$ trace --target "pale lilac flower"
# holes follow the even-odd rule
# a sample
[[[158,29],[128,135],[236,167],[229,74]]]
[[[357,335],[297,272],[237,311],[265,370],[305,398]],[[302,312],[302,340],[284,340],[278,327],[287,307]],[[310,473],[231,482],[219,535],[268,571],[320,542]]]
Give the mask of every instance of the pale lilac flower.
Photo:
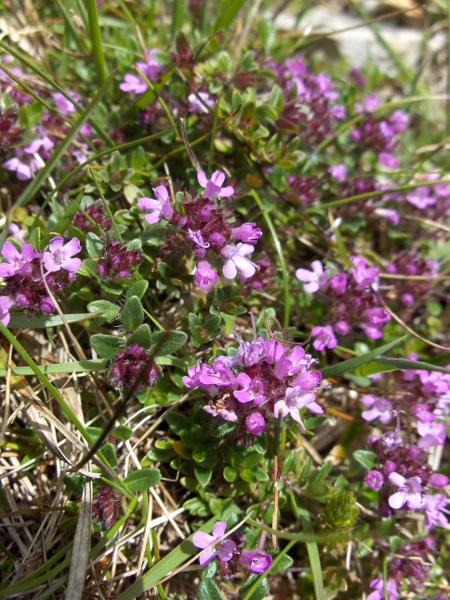
[[[47,152],[51,150],[54,146],[54,142],[49,138],[47,133],[44,127],[37,127],[36,130],[38,137],[25,147],[24,146],[24,151],[28,154],[33,154],[37,153],[41,149]]]
[[[14,301],[10,298],[6,296],[0,296],[0,321],[6,328],[8,325],[10,320],[10,316],[9,311],[14,305]]]
[[[324,269],[321,261],[312,261],[311,268],[312,266],[312,271],[300,268],[296,270],[295,274],[298,280],[307,283],[304,286],[304,290],[309,293],[313,293],[326,286],[328,279],[328,269]]]
[[[449,481],[448,477],[442,474],[438,473],[434,473],[429,477],[428,481],[428,485],[431,487],[436,488],[443,488],[447,486],[449,482]]]
[[[14,245],[10,242],[5,242],[2,249],[2,256],[7,259],[8,263],[0,264],[0,277],[10,277],[19,272],[31,262],[36,256],[36,250],[28,243],[23,244],[20,254]]]
[[[208,180],[206,174],[202,171],[197,174],[197,178],[199,183],[201,187],[205,188],[204,197],[208,198],[209,200],[213,200],[216,196],[223,197],[228,197],[234,194],[234,188],[230,186],[222,187],[225,180],[225,174],[219,171],[215,171],[212,176],[210,181]]]
[[[57,92],[59,93],[55,93],[53,97],[59,113],[64,116],[66,116],[70,113],[76,112],[76,106],[61,93]],[[77,103],[79,102],[79,96],[75,93],[70,93],[71,98]]]
[[[391,320],[391,317],[387,311],[383,308],[374,308],[364,311],[362,316],[366,319],[368,319],[368,322],[361,322],[360,325],[364,332],[369,338],[377,340],[382,338],[384,336],[380,330],[384,325]]]
[[[16,148],[16,156],[3,163],[3,167],[7,170],[14,171],[18,179],[23,181],[28,180],[33,178],[35,173],[45,165],[33,156],[34,155],[27,154],[23,148]]]
[[[377,490],[382,488],[384,484],[384,480],[382,474],[378,471],[372,470],[367,473],[365,478],[365,482],[367,486],[374,490]]]
[[[400,216],[398,212],[394,209],[378,208],[376,208],[374,212],[379,216],[387,219],[392,225],[396,226],[399,224],[400,220]]]
[[[367,596],[367,600],[385,600],[385,596],[384,583],[383,579],[376,579],[370,583],[370,588],[376,590]],[[388,579],[387,584],[387,600],[398,600],[398,585],[394,579]]]
[[[378,157],[378,161],[381,166],[388,168],[396,168],[398,167],[400,163],[398,159],[392,154],[387,152],[381,152]]]
[[[339,334],[343,335],[347,334],[350,328],[348,322],[344,320],[339,320],[341,321],[336,322],[334,326],[335,331]]]
[[[223,537],[227,528],[227,523],[219,521],[212,527],[212,536],[203,532],[196,532],[192,539],[194,546],[200,549],[208,549],[202,553],[199,559],[200,564],[203,568],[216,557],[221,561],[227,562],[231,561],[236,550],[236,544],[232,540],[226,539],[219,542],[218,540]]]
[[[207,107],[214,109],[215,103],[208,92],[204,92],[200,91],[197,95],[193,93],[189,94],[187,98],[189,105],[188,112],[193,112],[209,114]],[[198,95],[200,98],[199,100]]]
[[[417,428],[418,433],[421,437],[417,445],[421,448],[429,449],[433,446],[444,446],[446,442],[446,429],[444,424],[435,422],[424,422],[418,421]]]
[[[246,280],[255,274],[257,266],[245,256],[252,254],[255,247],[249,244],[238,243],[237,246],[227,245],[221,249],[221,255],[226,259],[223,268],[223,274],[228,279],[233,279],[237,276],[238,269]]]
[[[298,423],[302,432],[307,431],[301,419],[299,411],[300,408],[306,407],[315,414],[319,414],[323,413],[323,409],[315,401],[315,393],[309,390],[305,390],[300,387],[288,387],[283,398],[276,402],[274,406],[274,415],[277,419],[280,413],[282,417],[286,417],[289,415]]]
[[[448,521],[446,517],[443,513],[444,512],[448,514],[448,510],[445,510],[449,499],[443,494],[427,495],[425,497],[425,524],[428,530],[432,531],[436,526],[443,527],[447,525]]]
[[[261,574],[268,570],[272,564],[273,560],[271,555],[254,550],[252,551],[244,551],[241,556],[240,562],[248,565],[250,570],[255,573]]]
[[[339,182],[344,182],[347,176],[347,170],[346,165],[342,163],[343,164],[336,165],[329,167],[328,171],[333,179],[334,179]]]
[[[360,113],[363,112],[373,112],[381,106],[381,102],[379,98],[372,94],[371,94],[365,98],[361,106],[360,104],[355,104],[355,110]]]
[[[354,279],[357,284],[357,289],[362,292],[366,287],[370,286],[374,287],[376,284],[377,277],[379,273],[378,269],[374,267],[367,267],[367,262],[362,258],[357,256],[353,256],[349,259],[355,267],[350,269],[350,273],[352,274]]]
[[[27,232],[25,229],[21,229],[16,223],[11,223],[9,227],[9,233],[12,235],[10,236],[22,244],[24,243],[25,238],[27,234]]]
[[[64,245],[64,239],[61,237],[56,237],[51,240],[49,244],[49,251],[44,253],[43,258],[43,262],[47,273],[56,272],[63,269],[69,272],[75,272],[80,269],[82,261],[78,258],[72,258],[82,250],[81,244],[77,238],[73,238]]]
[[[318,351],[322,351],[326,348],[333,349],[339,344],[334,334],[333,328],[330,326],[317,326],[312,330],[311,335],[316,338],[313,343],[313,347]]]
[[[173,215],[173,209],[170,205],[170,198],[169,193],[165,186],[160,185],[153,189],[156,199],[149,198],[145,197],[140,199],[138,202],[138,207],[145,211],[151,211],[145,218],[146,222],[150,224],[154,224],[160,221],[163,217],[170,219]]]
[[[195,283],[202,289],[208,291],[217,283],[218,279],[218,275],[216,271],[212,268],[208,261],[199,261],[196,268],[195,277]]]
[[[362,418],[368,422],[378,419],[383,423],[388,423],[391,419],[393,415],[392,412],[392,404],[388,400],[370,395],[365,395],[361,401],[363,405],[370,409],[362,412]]]
[[[396,110],[389,118],[390,125],[396,134],[404,132],[407,128],[409,123],[409,117],[404,111],[400,110]]]
[[[407,194],[405,198],[411,204],[420,210],[424,210],[436,204],[438,200],[433,194],[432,185],[427,187],[419,187]]]
[[[400,509],[405,505],[408,510],[422,510],[425,506],[425,501],[420,477],[416,476],[407,479],[403,476],[396,472],[389,473],[388,479],[391,484],[398,487],[399,491],[390,496],[388,502],[392,509]]]
[[[125,92],[133,92],[136,94],[142,94],[148,89],[148,85],[142,77],[134,74],[127,74],[124,76],[124,80],[119,86],[120,89]]]

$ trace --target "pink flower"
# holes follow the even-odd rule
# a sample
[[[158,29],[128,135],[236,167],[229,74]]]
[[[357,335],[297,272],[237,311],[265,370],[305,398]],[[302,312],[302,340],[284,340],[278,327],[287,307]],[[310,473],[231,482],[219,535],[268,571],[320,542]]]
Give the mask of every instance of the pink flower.
[[[333,179],[334,179],[339,182],[345,181],[345,180],[347,176],[347,169],[345,164],[338,164],[340,165],[336,165],[329,167],[328,171]]]
[[[246,280],[255,274],[257,266],[245,256],[252,254],[255,248],[250,244],[238,243],[237,246],[227,245],[221,249],[221,253],[225,260],[223,271],[224,276],[228,279],[233,279],[237,276],[238,269]]]
[[[328,270],[323,268],[322,262],[317,260],[311,263],[312,271],[305,269],[297,269],[295,274],[298,280],[306,283],[303,288],[306,292],[313,293],[326,286],[328,278]]]
[[[199,558],[200,565],[204,567],[216,557],[221,561],[227,562],[231,561],[236,549],[236,543],[228,539],[218,542],[223,537],[227,528],[227,523],[218,521],[212,528],[212,536],[203,532],[196,532],[192,539],[194,546],[200,549],[207,549]]]
[[[136,94],[143,94],[148,88],[147,84],[142,77],[138,76],[134,74],[125,74],[123,82],[119,86],[120,89],[125,92],[133,92]]]
[[[169,193],[165,186],[160,185],[153,189],[156,199],[149,198],[145,197],[140,199],[138,202],[138,206],[145,211],[150,211],[152,212],[144,217],[148,224],[154,224],[160,221],[163,217],[170,219],[173,215],[173,210],[170,204],[170,198]]]
[[[387,168],[396,168],[398,167],[400,163],[398,159],[392,154],[387,152],[381,152],[378,157],[379,164]]]
[[[56,237],[51,240],[49,244],[49,252],[44,252],[43,261],[47,273],[56,272],[62,269],[71,272],[75,272],[80,269],[82,261],[78,258],[73,258],[74,255],[79,253],[82,249],[80,242],[77,238],[73,238],[64,245],[64,241],[62,237]]]
[[[304,389],[300,387],[288,387],[283,398],[275,403],[274,410],[274,415],[276,419],[280,414],[284,417],[290,416],[300,425],[300,429],[305,433],[306,429],[299,414],[299,409],[306,406],[309,410],[315,414],[319,414],[323,413],[323,409],[315,401],[315,392],[310,390]]]
[[[372,421],[379,419],[382,423],[386,423],[390,421],[392,417],[392,404],[388,400],[370,395],[365,395],[362,400],[363,405],[370,409],[362,412],[362,418],[367,421]]]
[[[358,256],[354,256],[349,259],[355,267],[349,270],[357,284],[357,290],[362,291],[369,286],[375,287],[377,282],[377,277],[379,273],[378,269],[374,267],[368,267],[364,259]]]
[[[210,181],[208,180],[206,174],[202,171],[197,174],[197,178],[199,183],[201,187],[205,188],[204,196],[210,200],[212,200],[217,196],[224,197],[228,197],[234,194],[234,188],[230,186],[223,188],[222,186],[225,180],[225,174],[219,171],[215,171],[212,176]]]
[[[370,588],[376,590],[367,597],[367,600],[385,600],[384,581],[381,579],[376,579],[370,583]],[[397,600],[398,596],[398,587],[396,581],[393,579],[389,579],[387,582],[387,600]]]
[[[3,167],[7,170],[14,171],[18,179],[25,181],[33,178],[36,171],[40,170],[45,165],[39,161],[32,155],[26,153],[25,149],[21,148],[16,148],[16,156],[10,159],[3,164]]]

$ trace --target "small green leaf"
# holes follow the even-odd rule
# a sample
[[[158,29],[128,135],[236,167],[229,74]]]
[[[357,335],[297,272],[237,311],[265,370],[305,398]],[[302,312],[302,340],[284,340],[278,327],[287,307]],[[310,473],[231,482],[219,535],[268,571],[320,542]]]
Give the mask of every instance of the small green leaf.
[[[94,232],[89,232],[86,236],[86,250],[88,254],[91,259],[97,259],[101,256],[104,246],[104,244],[100,238]]]
[[[129,287],[126,293],[126,301],[132,296],[136,296],[140,299],[142,299],[148,289],[149,283],[147,280],[142,280],[135,283]]]
[[[104,317],[108,320],[111,320],[119,316],[119,307],[115,304],[106,300],[98,300],[88,304],[87,309],[90,313],[100,311],[104,312],[103,313],[102,317]]]
[[[151,345],[151,331],[149,325],[144,323],[138,327],[134,333],[128,338],[127,343],[128,346],[134,344],[138,345],[145,349],[149,349]]]
[[[271,571],[271,573],[276,574],[283,572],[290,568],[293,563],[293,559],[289,556],[286,554],[280,558],[279,559],[274,566]],[[275,558],[276,556],[277,555],[271,552],[270,554]]]
[[[102,454],[106,459],[111,466],[113,467],[117,466],[118,462],[116,452],[114,447],[111,443],[107,442],[102,448]]]
[[[123,342],[122,338],[114,336],[103,334],[94,334],[90,339],[91,346],[100,357],[108,359],[114,359],[117,354],[122,350],[123,346]]]
[[[208,467],[202,467],[196,463],[194,465],[194,472],[197,479],[200,484],[205,487],[210,483],[212,476],[213,472],[212,468]]]
[[[133,430],[130,428],[126,426],[122,426],[120,425],[115,428],[111,433],[112,436],[122,441],[126,441],[130,439],[131,438],[133,434]]]
[[[140,299],[136,296],[131,296],[126,302],[121,314],[121,321],[123,326],[127,332],[134,332],[144,320],[144,313],[142,305]]]
[[[125,478],[123,482],[127,487],[130,491],[134,491],[139,492],[144,491],[154,486],[159,482],[161,478],[161,472],[157,469],[148,468],[144,468],[133,472]]]
[[[202,581],[198,589],[198,600],[224,600],[224,598],[216,584],[213,579],[207,579],[204,581]]]
[[[223,475],[225,480],[229,483],[233,483],[236,480],[237,474],[235,470],[228,466],[223,470]]]
[[[250,596],[248,600],[263,600],[267,597],[269,589],[268,582],[265,578],[262,582]],[[246,594],[255,583],[260,575],[256,574],[252,574],[240,589],[240,597],[244,598]]]
[[[353,455],[353,458],[361,465],[369,471],[374,467],[377,462],[377,456],[373,452],[366,450],[356,450]]]
[[[172,331],[168,332],[157,332],[152,335],[152,347],[157,348],[156,351],[155,356],[165,356],[173,353],[180,348],[185,345],[188,338],[187,334],[181,331]],[[164,338],[162,342],[160,338]]]

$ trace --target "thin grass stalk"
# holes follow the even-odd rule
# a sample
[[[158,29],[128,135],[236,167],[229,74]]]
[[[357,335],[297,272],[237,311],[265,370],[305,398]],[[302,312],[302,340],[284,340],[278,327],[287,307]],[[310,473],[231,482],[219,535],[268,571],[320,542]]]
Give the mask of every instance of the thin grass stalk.
[[[87,7],[89,23],[89,31],[92,47],[92,51],[94,58],[98,78],[101,85],[103,85],[108,76],[108,71],[103,50],[101,33],[99,25],[96,0],[87,0]]]

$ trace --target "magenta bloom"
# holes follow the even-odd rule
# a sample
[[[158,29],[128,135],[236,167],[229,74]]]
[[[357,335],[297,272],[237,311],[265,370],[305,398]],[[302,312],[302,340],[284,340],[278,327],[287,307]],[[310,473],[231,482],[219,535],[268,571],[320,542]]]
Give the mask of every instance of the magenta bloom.
[[[312,330],[311,335],[316,338],[313,343],[313,347],[318,351],[322,351],[326,348],[333,349],[339,344],[334,334],[333,328],[330,326],[317,326]]]
[[[62,269],[71,272],[75,272],[79,270],[81,266],[81,259],[72,257],[82,251],[81,244],[77,238],[73,238],[64,245],[64,241],[62,237],[56,237],[51,240],[49,244],[49,252],[44,252],[43,261],[47,273],[60,271]]]
[[[354,256],[350,258],[350,260],[354,266],[350,271],[357,285],[357,290],[361,291],[370,286],[374,287],[376,282],[377,277],[379,273],[378,269],[374,267],[368,267],[364,259],[358,256]]]
[[[446,517],[443,513],[444,512],[448,514],[448,510],[445,510],[449,499],[443,494],[437,494],[433,495],[425,495],[425,524],[428,530],[431,531],[437,526],[444,527],[447,525],[448,521]]]
[[[280,414],[284,417],[290,415],[299,425],[302,432],[307,431],[300,416],[299,409],[306,406],[310,411],[316,414],[320,414],[323,413],[323,409],[315,401],[315,391],[298,387],[289,387],[286,391],[284,398],[276,402],[274,408],[274,415],[277,419]]]
[[[30,263],[36,255],[35,249],[28,243],[23,244],[20,254],[15,245],[6,241],[2,249],[2,255],[7,259],[9,264],[6,263],[0,264],[0,277],[8,278],[19,272],[23,272],[23,268],[30,264]]]
[[[384,480],[382,475],[379,471],[373,470],[367,473],[365,480],[366,485],[372,489],[377,490],[384,486]]]
[[[36,171],[40,170],[44,166],[43,162],[38,161],[33,155],[29,154],[22,148],[16,148],[16,156],[10,159],[3,164],[3,167],[7,170],[14,171],[18,179],[25,181],[33,178]]]
[[[342,163],[343,164],[336,165],[329,167],[328,171],[333,179],[334,179],[339,182],[344,182],[347,176],[347,170],[346,165]]]
[[[370,583],[370,588],[376,590],[367,597],[367,600],[385,600],[384,585],[384,581],[381,579],[376,579]],[[387,596],[388,600],[397,600],[398,596],[398,587],[396,581],[393,579],[389,579],[387,582]]]
[[[210,181],[208,180],[206,174],[202,171],[197,174],[197,178],[199,183],[201,187],[205,188],[204,197],[208,198],[209,200],[213,200],[216,196],[223,197],[228,197],[234,194],[234,188],[230,186],[222,187],[225,180],[225,174],[219,171],[215,171],[212,176]]]
[[[266,423],[264,417],[259,413],[254,412],[250,414],[245,421],[245,427],[248,432],[252,435],[258,436],[264,431],[266,427]]]
[[[233,279],[237,276],[238,269],[246,280],[256,273],[256,265],[245,256],[252,254],[255,248],[250,244],[238,243],[237,246],[230,245],[226,245],[221,251],[222,256],[226,259],[223,268],[223,274],[228,279]]]
[[[390,421],[392,417],[392,404],[388,400],[370,395],[365,395],[362,400],[362,404],[369,409],[362,412],[362,418],[367,421],[372,421],[379,419],[382,423],[386,423]]]
[[[219,542],[217,541],[222,537],[223,537],[227,528],[227,523],[218,521],[212,528],[212,536],[203,532],[196,532],[193,537],[193,545],[202,550],[208,548],[199,558],[200,565],[204,567],[216,557],[221,561],[227,562],[231,561],[236,549],[236,544],[232,540],[226,539]]]
[[[264,553],[254,550],[252,551],[247,551],[243,552],[240,561],[241,562],[249,566],[250,570],[255,573],[262,574],[272,565],[273,559],[269,554]]]
[[[311,263],[312,271],[305,269],[297,269],[295,273],[296,276],[299,281],[305,282],[304,289],[306,292],[313,293],[326,286],[328,277],[328,270],[323,268],[322,262],[317,260]]]
[[[400,509],[405,505],[408,510],[420,510],[424,508],[426,504],[422,488],[420,477],[416,476],[407,479],[398,473],[393,471],[388,477],[389,482],[399,488],[399,491],[390,496],[388,502],[392,509]]]
[[[140,199],[138,202],[138,207],[145,211],[152,211],[144,217],[148,224],[154,224],[160,221],[163,217],[170,219],[173,215],[173,210],[170,204],[170,198],[169,193],[165,186],[160,185],[153,189],[156,199],[149,198],[145,197]]]

